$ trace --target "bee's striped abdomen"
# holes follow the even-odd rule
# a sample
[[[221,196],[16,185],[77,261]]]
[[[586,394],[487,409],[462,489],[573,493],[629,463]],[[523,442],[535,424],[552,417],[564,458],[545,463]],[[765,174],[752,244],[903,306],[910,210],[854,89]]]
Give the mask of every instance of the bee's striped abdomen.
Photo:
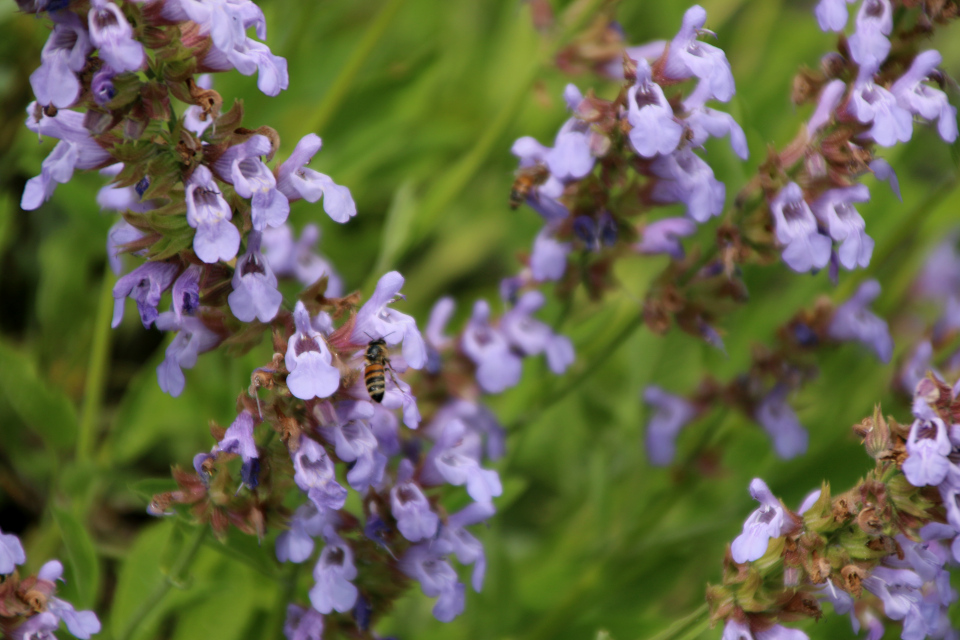
[[[389,362],[385,342],[382,338],[369,342],[365,355],[366,365],[364,371],[364,381],[369,396],[378,403],[383,400],[385,389],[385,367]]]
[[[383,365],[378,363],[366,365],[364,372],[365,385],[368,393],[373,400],[377,402],[381,402],[383,398],[385,389],[385,378]]]

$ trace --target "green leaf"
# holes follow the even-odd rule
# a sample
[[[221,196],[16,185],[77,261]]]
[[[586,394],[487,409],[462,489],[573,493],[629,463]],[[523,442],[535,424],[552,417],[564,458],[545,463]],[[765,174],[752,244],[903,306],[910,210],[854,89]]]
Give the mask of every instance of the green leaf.
[[[174,528],[173,521],[165,520],[144,529],[134,543],[120,568],[114,598],[110,612],[109,625],[114,637],[120,636],[141,605],[166,577],[161,573],[159,565],[160,550],[166,547]],[[163,615],[172,605],[168,598],[159,604],[144,618],[130,637],[133,640],[152,636]]]
[[[207,547],[230,559],[238,561],[252,569],[272,579],[276,579],[278,574],[277,567],[272,550],[273,543],[263,543],[254,536],[243,533],[232,527],[228,530],[226,538],[222,542],[214,538],[209,537],[204,541]]]
[[[0,341],[0,393],[4,394],[13,409],[29,428],[34,430],[52,447],[58,449],[67,449],[73,446],[77,437],[78,425],[75,408],[68,398],[58,389],[41,378],[32,361],[5,342]]]
[[[418,204],[413,184],[409,181],[401,184],[395,193],[389,209],[386,215],[381,241],[381,248],[376,264],[371,275],[373,279],[379,278],[382,273],[392,266],[407,247]]]
[[[79,609],[89,609],[95,604],[99,588],[99,564],[93,541],[83,524],[70,512],[57,506],[52,506],[51,510],[55,521],[60,529],[67,554],[69,579],[66,584],[73,589],[75,594],[71,602]]]
[[[244,633],[257,609],[257,604],[265,601],[261,594],[263,586],[258,583],[257,576],[247,569],[222,560],[217,562],[210,574],[214,581],[211,585],[210,595],[188,608],[180,614],[173,640],[207,640],[214,638],[221,640],[239,639],[244,637]],[[266,601],[272,604],[272,598]]]

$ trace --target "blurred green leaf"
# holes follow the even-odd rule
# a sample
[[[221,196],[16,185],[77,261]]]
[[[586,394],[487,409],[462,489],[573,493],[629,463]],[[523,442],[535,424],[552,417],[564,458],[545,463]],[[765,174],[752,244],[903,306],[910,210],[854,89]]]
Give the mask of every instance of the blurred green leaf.
[[[74,445],[77,436],[78,424],[74,406],[64,394],[44,380],[38,373],[32,361],[4,341],[0,340],[0,390],[6,397],[11,406],[28,427],[35,430],[54,449],[68,449]]]
[[[169,520],[162,520],[153,525],[143,528],[135,540],[118,572],[117,585],[110,612],[109,626],[114,637],[119,636],[127,627],[129,622],[141,604],[165,578],[160,572],[158,566],[159,550],[165,548],[174,528],[173,522]],[[169,605],[156,607],[130,638],[134,639],[149,638],[156,628]]]
[[[209,538],[204,542],[207,548],[230,559],[238,561],[263,575],[273,579],[278,577],[277,565],[272,551],[273,547],[272,541],[268,543],[259,540],[254,536],[242,533],[236,529],[231,527],[222,541],[214,538]]]
[[[67,585],[75,594],[71,601],[77,609],[91,609],[96,602],[99,593],[100,571],[98,559],[92,539],[81,521],[68,511],[54,505],[50,509],[61,532],[67,552],[68,568],[68,578]]]

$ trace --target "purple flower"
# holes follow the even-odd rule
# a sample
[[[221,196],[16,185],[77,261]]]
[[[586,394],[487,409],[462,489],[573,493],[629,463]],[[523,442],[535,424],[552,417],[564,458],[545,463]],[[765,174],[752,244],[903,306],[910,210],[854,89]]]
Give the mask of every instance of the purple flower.
[[[113,78],[117,75],[110,67],[105,65],[95,72],[90,83],[90,91],[97,105],[104,106],[114,98],[116,94],[116,89],[113,83]]]
[[[445,335],[444,332],[455,310],[455,302],[453,298],[449,297],[443,297],[437,301],[431,311],[425,331],[424,335],[428,344],[439,351],[444,350],[453,345],[453,339]]]
[[[326,535],[326,544],[314,569],[313,574],[316,584],[310,589],[309,596],[314,609],[324,614],[328,614],[332,611],[347,612],[355,605],[359,590],[350,582],[357,576],[352,550],[338,535]]]
[[[448,622],[464,611],[465,587],[457,581],[457,574],[449,564],[430,543],[425,542],[411,546],[400,560],[400,568],[408,576],[418,581],[424,594],[429,597],[439,597],[433,609],[434,617],[443,622]]]
[[[325,275],[328,277],[327,289],[324,293],[326,297],[334,298],[343,295],[343,281],[328,261],[312,252],[320,237],[320,228],[312,223],[304,226],[299,240],[294,241],[292,228],[287,224],[264,230],[262,238],[264,255],[275,275],[279,277],[294,277],[304,285],[309,286]]]
[[[177,335],[167,348],[164,361],[157,367],[158,384],[162,390],[175,398],[181,394],[185,386],[185,378],[181,369],[189,369],[195,366],[199,354],[215,348],[221,341],[221,337],[206,327],[199,317],[183,316],[178,320],[175,312],[169,311],[158,315],[156,319],[157,328],[162,331],[178,331]]]
[[[874,174],[875,178],[882,181],[887,181],[892,191],[901,202],[903,201],[896,173],[886,160],[880,158],[876,158],[867,165]]]
[[[939,417],[932,416],[927,419],[918,418],[912,425],[906,446],[908,456],[902,466],[903,473],[911,484],[917,487],[928,485],[938,485],[946,478],[950,463],[947,457],[952,452],[952,445],[948,436],[947,427]]]
[[[400,453],[401,449],[399,438],[399,421],[392,411],[385,409],[381,403],[373,406],[374,412],[369,421],[369,425],[377,440],[380,452],[387,456],[391,457]]]
[[[44,202],[50,198],[57,184],[65,184],[71,179],[75,169],[83,170],[97,168],[110,163],[112,157],[90,135],[88,130],[83,125],[84,115],[78,112],[62,109],[53,117],[43,114],[38,121],[32,116],[37,110],[37,103],[33,102],[28,107],[27,128],[35,133],[52,137],[61,140],[43,161],[40,175],[30,179],[25,186],[21,201],[21,207],[25,210],[35,210]]]
[[[871,129],[865,135],[883,147],[890,147],[899,142],[908,142],[912,135],[912,115],[899,105],[896,97],[888,90],[874,83],[870,69],[862,66],[853,89],[847,109],[861,124],[873,123]],[[865,0],[865,4],[873,0]]]
[[[107,258],[111,269],[114,273],[119,275],[123,269],[120,255],[123,251],[125,245],[137,241],[145,235],[121,218],[117,223],[114,224],[108,232],[107,241]]]
[[[383,338],[390,346],[403,342],[402,350],[403,358],[409,366],[415,369],[421,369],[426,362],[426,346],[413,317],[387,307],[397,298],[405,280],[399,272],[392,271],[381,277],[373,294],[357,313],[356,322],[351,339],[354,344],[364,344],[371,340]]]
[[[863,268],[868,267],[875,243],[865,232],[865,224],[863,219],[854,207],[852,202],[865,202],[869,200],[869,190],[865,185],[860,184],[848,187],[827,190],[810,206],[815,215],[826,227],[831,238],[841,244],[839,251],[840,263],[849,271],[859,266]]]
[[[567,263],[567,256],[572,248],[571,243],[560,242],[553,237],[555,230],[548,223],[538,234],[534,241],[530,261],[530,267],[533,278],[540,282],[547,281],[557,281],[561,279],[566,269]]]
[[[831,80],[821,91],[817,106],[813,114],[807,124],[807,131],[811,136],[833,119],[837,107],[846,89],[846,83],[840,80]]]
[[[348,187],[336,185],[330,177],[305,167],[322,146],[321,139],[315,134],[310,133],[302,138],[289,158],[278,168],[278,188],[291,202],[302,198],[313,204],[323,198],[324,211],[336,222],[344,223],[357,214],[356,206]]]
[[[526,203],[549,222],[561,220],[569,216],[569,211],[559,200],[564,190],[564,183],[554,175],[550,174],[544,183],[534,187],[527,198]],[[511,149],[511,153],[518,157],[520,169],[546,165],[546,159],[549,149],[531,137],[525,136],[515,141]]]
[[[878,69],[887,57],[890,50],[890,41],[885,37],[891,33],[893,25],[892,9],[889,0],[863,0],[856,19],[856,31],[848,40],[851,56],[863,68],[868,69],[871,76]]]
[[[556,136],[553,148],[546,151],[544,160],[552,175],[561,181],[580,180],[592,171],[595,161],[591,148],[591,132],[587,123],[573,116],[564,123]],[[575,112],[582,99],[582,95],[575,85],[567,84],[564,94],[569,109]]]
[[[469,505],[460,511],[450,516],[442,526],[435,545],[437,552],[444,554],[453,554],[461,564],[474,566],[471,582],[474,590],[480,593],[485,575],[486,561],[483,545],[479,540],[465,529],[466,526],[479,523],[494,515],[495,510],[492,504],[476,502]]]
[[[787,391],[786,387],[778,385],[760,401],[754,413],[754,417],[773,439],[774,449],[781,458],[788,459],[801,455],[806,451],[808,444],[808,434],[802,426],[793,410],[786,401]]]
[[[462,335],[461,344],[463,351],[477,366],[477,382],[483,390],[489,393],[498,393],[519,383],[522,370],[522,359],[512,351],[506,337],[500,330],[489,325],[490,308],[486,300],[476,300],[473,313]]]
[[[528,291],[519,300],[516,305],[502,316],[500,326],[501,332],[512,345],[525,355],[535,355],[545,353],[550,369],[556,374],[562,374],[574,360],[574,352],[572,343],[567,337],[554,333],[548,325],[533,318],[532,314],[545,304],[545,297],[540,291]]]
[[[874,569],[870,576],[863,580],[863,587],[878,597],[883,601],[885,615],[892,620],[903,620],[915,610],[919,613],[918,607],[922,597],[920,590],[924,581],[913,571],[906,569],[895,569],[883,566],[879,566]]]
[[[922,270],[913,287],[914,291],[921,296],[934,299],[944,299],[960,292],[960,255],[957,251],[957,235],[954,231],[944,240],[940,242],[928,256]]]
[[[286,620],[284,626],[284,633],[287,640],[322,640],[324,625],[324,616],[314,609],[301,607],[295,604],[288,604]]]
[[[144,328],[149,328],[159,315],[157,308],[163,292],[171,285],[179,270],[176,264],[161,262],[146,262],[129,273],[119,278],[113,289],[113,295],[115,302],[112,327],[116,328],[122,320],[124,312],[124,298],[129,297],[136,301],[138,309]]]
[[[53,634],[59,627],[59,618],[50,611],[46,611],[37,614],[29,618],[23,623],[13,630],[10,636],[12,640],[57,640]]]
[[[386,379],[386,384],[384,396],[380,404],[385,408],[390,410],[403,409],[403,422],[409,429],[416,429],[421,419],[416,399],[412,394],[410,385],[390,374]]]
[[[479,435],[468,430],[461,420],[451,420],[446,426],[428,455],[421,477],[423,484],[436,485],[446,482],[455,486],[466,485],[468,494],[477,502],[487,503],[502,493],[502,486],[497,471],[484,469],[480,465],[480,457],[481,443]]]
[[[684,15],[681,29],[671,42],[667,50],[667,58],[663,73],[669,78],[681,80],[694,76],[707,85],[709,97],[724,102],[730,101],[735,91],[734,81],[730,66],[723,51],[716,47],[697,40],[706,20],[706,12],[700,5],[693,5]]]
[[[252,415],[246,411],[242,411],[226,431],[223,437],[211,452],[215,454],[220,452],[239,455],[242,459],[241,475],[244,483],[251,488],[255,488],[258,484],[259,456],[253,432],[254,424]]]
[[[76,611],[73,605],[61,599],[51,596],[47,602],[47,610],[58,619],[63,621],[72,635],[82,640],[88,640],[91,635],[101,632],[101,624],[93,611]],[[51,560],[44,564],[38,572],[37,577],[41,580],[55,582],[61,578],[63,571],[63,565],[58,560]],[[23,635],[24,640],[31,637],[28,635]]]
[[[203,269],[198,265],[190,265],[177,279],[174,283],[172,291],[172,300],[174,312],[178,321],[182,320],[184,315],[194,316],[200,307],[199,284]]]
[[[683,126],[674,118],[673,110],[666,98],[661,87],[652,81],[652,74],[650,66],[644,59],[637,62],[637,79],[634,85],[629,88],[627,94],[627,119],[632,128],[629,134],[631,144],[636,152],[644,158],[651,158],[657,155],[671,154],[679,145],[683,132]]]
[[[88,19],[91,41],[97,47],[100,58],[117,73],[128,71],[137,71],[144,63],[146,56],[142,45],[134,39],[132,27],[117,5],[106,0],[92,0]]]
[[[331,429],[337,456],[344,462],[353,463],[346,476],[350,486],[362,494],[370,485],[378,485],[382,480],[387,461],[387,457],[379,451],[377,439],[367,422],[374,414],[372,403],[364,401],[338,403],[336,411],[339,424]]]
[[[722,640],[809,640],[809,636],[800,630],[791,628],[776,624],[766,629],[756,631],[751,634],[749,627],[742,623],[737,622],[731,618],[728,621],[723,632]]]
[[[86,63],[87,56],[92,49],[89,36],[78,16],[70,11],[62,11],[51,14],[54,23],[54,27],[41,53],[41,66],[30,75],[30,83],[39,103],[43,105],[53,105],[59,109],[63,109],[73,104],[80,95],[81,87],[76,74],[82,70]]]
[[[19,538],[13,534],[5,534],[0,531],[0,574],[4,575],[13,573],[15,566],[26,562],[26,556]]]
[[[298,450],[292,454],[294,470],[294,481],[300,489],[307,493],[308,497],[321,512],[328,509],[339,510],[344,506],[347,495],[347,491],[336,482],[335,471],[333,463],[322,446],[307,436],[301,436]]]
[[[646,388],[643,393],[644,402],[652,407],[654,411],[648,422],[645,438],[647,455],[651,463],[658,466],[663,466],[672,462],[676,452],[676,439],[681,429],[696,416],[696,408],[684,398],[666,392],[658,386],[652,385]]]
[[[142,213],[156,208],[158,200],[151,200],[143,201],[137,191],[135,186],[122,187],[109,184],[101,188],[97,196],[97,204],[103,209],[109,209],[120,212],[129,211],[136,213]],[[100,170],[99,174],[110,177],[116,177],[123,169],[123,163],[115,163]]]
[[[213,118],[208,115],[204,115],[203,108],[198,105],[191,105],[185,110],[183,118],[184,127],[188,130],[194,133],[199,137],[203,135],[204,131],[213,123]],[[211,74],[203,74],[196,78],[196,86],[202,89],[208,90],[212,89],[213,81]]]
[[[260,251],[261,235],[254,230],[249,234],[247,250],[237,261],[232,281],[233,290],[228,297],[228,304],[235,317],[244,322],[251,322],[256,318],[263,322],[268,322],[276,316],[282,302],[282,294],[278,291],[276,278]]]
[[[904,390],[912,394],[918,384],[932,368],[932,359],[933,349],[930,340],[923,340],[917,344],[910,357],[904,364],[900,373],[900,383]]]
[[[761,503],[761,507],[754,511],[748,518],[744,524],[742,533],[734,540],[731,546],[732,556],[735,562],[740,563],[750,562],[761,558],[767,550],[769,539],[781,536],[789,530],[791,525],[786,517],[784,509],[780,501],[775,498],[763,480],[756,478],[750,483],[750,493],[753,498]]]
[[[820,0],[814,10],[817,19],[820,27],[824,31],[832,31],[839,32],[843,30],[847,22],[848,16],[846,4],[856,1],[854,0]]]
[[[278,536],[276,542],[276,557],[281,562],[302,563],[312,554],[314,547],[313,538],[321,534],[329,527],[339,526],[340,518],[336,511],[324,509],[319,509],[310,501],[297,508],[290,522],[289,529]]]
[[[407,540],[414,542],[433,537],[439,524],[439,518],[432,510],[429,502],[418,485],[413,480],[413,464],[407,459],[402,459],[398,468],[396,484],[391,488],[390,493],[391,512],[396,520],[399,531]]]
[[[256,134],[243,143],[232,146],[214,163],[214,168],[223,179],[233,185],[238,195],[251,199],[251,216],[253,227],[256,231],[263,231],[267,226],[276,227],[284,223],[289,215],[289,202],[286,196],[277,189],[276,178],[260,157],[270,153],[273,148],[267,136]]]
[[[287,62],[284,58],[274,55],[265,44],[246,38],[226,53],[215,48],[209,50],[200,65],[207,70],[222,71],[235,69],[243,75],[248,76],[258,73],[257,87],[267,96],[275,96],[289,87],[289,78]]]
[[[221,260],[225,262],[234,258],[239,250],[240,242],[240,232],[230,221],[232,217],[232,210],[219,191],[211,173],[208,168],[200,164],[186,182],[185,197],[187,209],[187,222],[193,228],[197,229],[193,245],[197,256],[206,263],[215,263]]]
[[[449,402],[436,411],[433,418],[425,431],[433,440],[439,439],[448,423],[453,420],[459,420],[472,432],[478,435],[484,442],[483,447],[486,457],[492,460],[497,460],[505,454],[505,446],[506,432],[497,420],[496,416],[485,406],[471,401],[455,399]]]
[[[596,218],[587,215],[579,216],[573,222],[573,232],[584,244],[587,251],[596,252],[601,251],[602,247],[612,246],[616,243],[618,234],[618,226],[616,220],[606,211],[601,211]]]
[[[200,28],[200,33],[211,37],[213,46],[221,52],[228,53],[238,46],[242,46],[246,38],[246,28],[256,25],[258,38],[266,39],[266,26],[262,11],[249,0],[223,0],[216,2],[204,2],[200,0],[167,0],[163,3],[162,15],[169,20],[177,22],[187,20],[195,22]]]
[[[791,269],[800,273],[825,267],[830,260],[831,244],[829,238],[818,233],[816,220],[809,206],[804,199],[802,191],[796,183],[790,181],[770,203],[771,212],[775,223],[776,236],[779,242],[784,245],[783,259]]]
[[[666,218],[651,223],[643,228],[641,241],[633,246],[634,250],[642,254],[666,254],[677,260],[683,259],[685,255],[684,249],[678,238],[693,235],[697,229],[696,223],[687,218]]]
[[[866,280],[858,289],[851,299],[838,307],[828,328],[828,334],[832,339],[840,341],[856,341],[870,348],[881,362],[889,362],[893,351],[893,342],[886,322],[869,311],[867,307],[880,293],[880,284],[875,280]]]
[[[920,116],[927,120],[938,120],[938,134],[949,144],[957,139],[957,109],[950,105],[944,92],[922,83],[932,75],[942,60],[940,53],[934,50],[928,50],[917,55],[908,71],[891,86],[891,93],[895,96],[899,106],[910,113]]]
[[[657,157],[651,164],[651,170],[660,179],[654,185],[652,192],[652,199],[661,203],[683,202],[686,206],[686,214],[699,223],[705,223],[710,217],[718,215],[722,212],[725,198],[725,186],[714,178],[714,174],[709,165],[687,147],[666,156]]]
[[[302,302],[298,301],[293,314],[297,332],[289,339],[285,360],[288,371],[287,384],[292,394],[299,399],[308,400],[316,397],[324,398],[333,394],[339,386],[340,378],[339,370],[332,363],[332,355],[322,335],[311,326],[309,314]]]
[[[744,161],[749,157],[749,151],[743,130],[731,115],[705,106],[705,102],[709,97],[707,93],[708,86],[703,82],[683,101],[683,107],[687,114],[684,121],[690,132],[690,145],[701,148],[709,137],[721,137],[728,136],[732,150]]]

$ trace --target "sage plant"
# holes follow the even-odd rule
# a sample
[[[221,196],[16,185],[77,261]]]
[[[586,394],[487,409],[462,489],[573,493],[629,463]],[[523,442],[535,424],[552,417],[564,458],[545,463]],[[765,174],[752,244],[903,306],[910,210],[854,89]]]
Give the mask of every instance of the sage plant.
[[[276,127],[255,122],[241,100],[222,94],[223,72],[255,77],[259,92],[281,102],[290,86],[288,63],[267,45],[267,12],[250,0],[17,0],[18,7],[51,30],[28,81],[35,100],[26,107],[26,129],[57,142],[19,196],[23,212],[41,211],[58,201],[80,171],[98,171],[107,180],[95,199],[100,209],[118,214],[101,242],[104,262],[114,275],[111,328],[135,322],[165,336],[155,373],[158,388],[175,399],[203,381],[193,369],[213,351],[258,359],[232,403],[230,424],[209,423],[212,440],[187,463],[172,461],[172,484],[155,485],[144,511],[194,535],[159,592],[140,603],[129,627],[110,631],[127,640],[185,577],[203,544],[230,556],[244,536],[258,549],[254,563],[283,586],[275,610],[256,631],[289,638],[376,637],[418,585],[436,621],[453,623],[484,588],[490,564],[481,524],[496,536],[499,503],[517,500],[511,444],[500,414],[539,371],[566,378],[553,391],[561,400],[607,356],[584,357],[568,318],[600,311],[622,290],[620,271],[638,259],[651,271],[650,285],[632,309],[633,322],[662,337],[675,327],[722,355],[737,312],[775,291],[749,290],[750,276],[779,269],[845,284],[844,293],[807,300],[777,331],[773,346],[755,346],[747,369],[722,382],[709,368],[695,374],[695,389],[682,395],[654,379],[640,393],[652,411],[642,441],[652,466],[671,466],[690,424],[719,407],[732,407],[766,431],[779,458],[796,459],[813,448],[790,397],[816,378],[822,362],[851,341],[881,364],[898,361],[897,387],[912,398],[913,423],[901,424],[877,410],[855,428],[876,465],[853,489],[833,497],[826,481],[792,511],[757,477],[748,492],[759,504],[729,547],[719,584],[708,587],[709,623],[723,623],[723,638],[805,638],[788,624],[805,617],[820,618],[824,601],[875,638],[893,620],[905,640],[952,637],[948,608],[957,598],[949,583],[960,528],[956,386],[944,381],[942,370],[955,375],[959,263],[954,242],[934,252],[913,290],[943,303],[942,315],[905,357],[897,332],[902,316],[885,317],[873,307],[888,283],[846,272],[874,271],[878,244],[856,206],[870,202],[869,173],[900,191],[886,149],[910,142],[917,122],[932,126],[944,143],[955,143],[958,125],[941,54],[922,40],[959,15],[954,3],[930,0],[862,0],[851,21],[846,0],[821,0],[810,17],[826,32],[849,31],[815,71],[804,69],[794,79],[792,100],[814,110],[787,145],[772,147],[736,195],[716,176],[762,152],[748,143],[732,66],[699,4],[686,10],[670,38],[632,47],[608,3],[573,2],[559,16],[542,0],[528,2],[537,29],[552,33],[559,71],[593,70],[596,90],[568,83],[561,93],[567,117],[548,145],[527,135],[508,148],[518,162],[510,200],[537,213],[541,227],[494,297],[460,300],[441,291],[423,318],[410,303],[428,276],[383,250],[365,296],[345,275],[357,267],[316,252],[322,231],[371,223],[345,179],[310,168],[324,144],[314,131],[285,146]],[[26,578],[24,546],[16,535],[0,532],[0,630],[16,639],[51,638],[61,623],[78,639],[102,632],[98,616],[54,595],[65,567],[54,559]],[[75,543],[76,515],[57,506],[51,512],[70,552],[73,578],[94,573],[81,559],[94,542]],[[731,153],[717,158],[711,138],[724,138]],[[301,201],[316,206],[314,218],[297,220]],[[371,26],[371,41],[386,30],[391,13]],[[520,444],[529,424],[511,423]],[[299,565],[313,567],[307,580],[298,580]]]

